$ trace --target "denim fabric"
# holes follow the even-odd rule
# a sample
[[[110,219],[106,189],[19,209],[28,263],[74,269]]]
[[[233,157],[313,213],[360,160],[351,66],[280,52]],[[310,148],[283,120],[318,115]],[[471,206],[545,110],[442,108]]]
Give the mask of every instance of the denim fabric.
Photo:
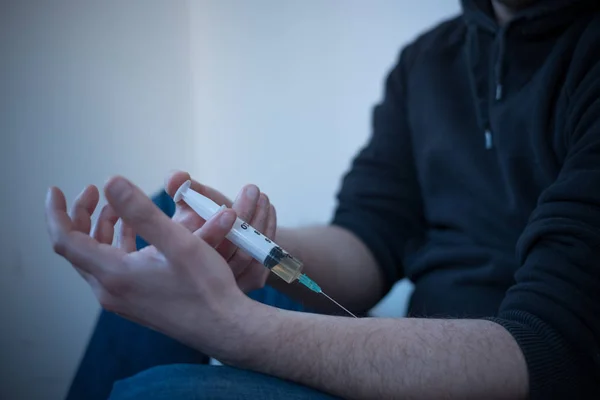
[[[277,399],[296,400],[334,400],[334,397],[307,387],[259,373],[223,366],[191,365],[172,365],[154,368],[141,373],[133,377],[116,383],[109,400],[202,400],[206,399],[217,400],[273,400]]]
[[[162,334],[127,320],[109,312],[102,311],[85,353],[70,387],[66,400],[106,400],[114,383],[119,380],[124,379],[156,366],[176,364],[204,364],[208,362],[208,357]],[[290,310],[301,311],[303,307],[286,296],[269,287],[249,293],[250,297],[263,303]],[[174,211],[174,205],[171,198],[163,191],[153,199],[160,209],[171,217]],[[142,239],[137,238],[138,249],[147,245]]]
[[[162,334],[127,320],[109,312],[102,311],[96,327],[69,391],[66,400],[105,400],[108,396],[112,386],[115,381],[129,377],[155,366],[175,364],[204,364],[208,362],[208,357]],[[290,310],[302,311],[303,307],[286,296],[269,287],[248,294],[254,299],[263,303]]]

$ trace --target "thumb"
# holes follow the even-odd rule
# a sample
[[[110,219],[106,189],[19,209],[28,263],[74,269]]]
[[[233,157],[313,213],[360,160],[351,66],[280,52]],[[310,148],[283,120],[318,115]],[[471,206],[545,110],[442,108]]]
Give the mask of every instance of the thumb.
[[[225,238],[230,231],[237,217],[237,216],[234,210],[225,208],[217,213],[211,218],[200,228],[193,233],[199,237],[212,247],[217,247]]]

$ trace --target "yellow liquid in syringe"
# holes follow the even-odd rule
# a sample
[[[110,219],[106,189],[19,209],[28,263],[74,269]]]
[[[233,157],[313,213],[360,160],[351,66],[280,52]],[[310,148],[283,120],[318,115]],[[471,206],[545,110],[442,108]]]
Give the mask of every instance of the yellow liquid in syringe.
[[[281,259],[280,263],[271,268],[271,271],[288,283],[292,283],[294,281],[299,278],[302,269],[302,265],[299,261],[293,258],[288,257]]]

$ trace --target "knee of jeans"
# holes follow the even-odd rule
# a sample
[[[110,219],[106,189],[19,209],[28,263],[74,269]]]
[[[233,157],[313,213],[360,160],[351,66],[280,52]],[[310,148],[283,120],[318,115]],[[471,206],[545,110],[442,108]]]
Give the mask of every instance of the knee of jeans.
[[[174,364],[154,367],[128,378],[115,382],[109,400],[156,400],[179,399],[188,399],[193,390],[194,399],[200,399],[203,397],[198,397],[202,392],[202,378],[204,375],[201,370],[204,365],[180,364]]]

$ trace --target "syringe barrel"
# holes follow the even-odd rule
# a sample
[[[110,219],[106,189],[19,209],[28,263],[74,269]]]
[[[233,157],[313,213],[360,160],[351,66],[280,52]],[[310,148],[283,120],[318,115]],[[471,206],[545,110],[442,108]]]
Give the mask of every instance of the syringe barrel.
[[[275,243],[246,222],[237,218],[231,230],[225,237],[231,242],[268,268],[286,282],[290,283],[297,279],[301,275],[303,264],[288,253]],[[190,189],[191,182],[187,180],[179,189],[174,197],[174,202],[184,201],[201,217],[206,220],[212,217],[221,207],[211,200],[204,196]]]
[[[249,224],[239,218],[237,218],[230,232],[226,235],[227,239],[241,249],[245,251],[289,284],[299,277],[302,271],[302,263],[285,251],[273,241],[265,236]]]

